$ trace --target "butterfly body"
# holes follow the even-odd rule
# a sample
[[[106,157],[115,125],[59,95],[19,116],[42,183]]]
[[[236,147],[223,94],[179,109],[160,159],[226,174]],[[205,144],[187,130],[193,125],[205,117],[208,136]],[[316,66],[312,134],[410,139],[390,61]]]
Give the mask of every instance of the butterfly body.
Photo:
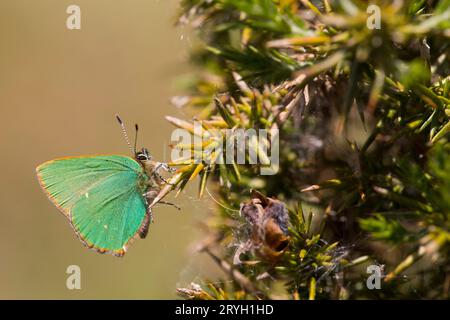
[[[152,160],[145,148],[136,153],[134,158],[120,155],[103,155],[60,158],[43,163],[36,169],[39,182],[49,198],[67,218],[77,235],[84,244],[100,253],[110,253],[116,256],[123,256],[131,242],[137,237],[145,238],[152,219],[152,213],[149,205],[155,199],[164,183],[164,178],[157,172],[161,168],[165,168],[163,164]]]

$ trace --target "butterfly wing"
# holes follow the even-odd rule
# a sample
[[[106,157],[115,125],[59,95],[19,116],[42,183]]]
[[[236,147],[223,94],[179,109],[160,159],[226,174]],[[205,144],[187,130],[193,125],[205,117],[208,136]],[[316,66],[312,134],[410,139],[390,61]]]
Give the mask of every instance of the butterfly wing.
[[[51,200],[69,220],[78,236],[88,247],[93,248],[100,252],[108,252],[121,257],[125,252],[130,241],[135,237],[144,221],[146,214],[146,208],[145,201],[142,195],[145,191],[144,184],[145,175],[139,163],[129,157],[117,155],[109,155],[105,156],[88,156],[61,158],[44,163],[37,168],[37,174],[41,185]]]

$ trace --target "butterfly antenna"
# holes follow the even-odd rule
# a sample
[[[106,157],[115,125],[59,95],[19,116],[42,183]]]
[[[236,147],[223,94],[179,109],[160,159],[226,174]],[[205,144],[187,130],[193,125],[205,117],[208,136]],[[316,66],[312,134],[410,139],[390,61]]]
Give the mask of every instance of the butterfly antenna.
[[[134,148],[135,154],[137,149],[138,132],[139,130],[138,124],[135,124],[135,135]]]
[[[136,154],[136,150],[134,149],[133,148],[128,137],[128,135],[123,122],[121,118],[116,114],[116,118],[119,123],[120,127],[121,125],[122,132],[126,142],[130,149],[134,156]]]

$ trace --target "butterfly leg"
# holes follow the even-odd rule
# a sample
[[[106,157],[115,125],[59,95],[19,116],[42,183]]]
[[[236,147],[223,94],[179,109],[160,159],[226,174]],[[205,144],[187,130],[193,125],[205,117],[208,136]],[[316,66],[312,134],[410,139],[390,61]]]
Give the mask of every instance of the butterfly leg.
[[[179,210],[181,210],[181,208],[177,205],[173,203],[164,201],[159,201],[158,204],[161,204],[170,205],[174,207]]]
[[[151,204],[157,195],[158,193],[158,192],[154,190],[149,190],[151,191],[146,192],[143,196],[147,205],[148,206],[149,206],[150,202]],[[179,210],[181,210],[181,208],[175,204],[169,202],[163,201],[159,201],[156,203],[160,204],[164,204],[173,206]],[[153,218],[154,217],[150,216],[152,217],[151,222],[153,222]],[[151,215],[151,210],[149,207],[150,214]]]
[[[158,171],[161,169],[163,169],[168,172],[172,173],[176,171],[176,169],[170,167],[165,163],[158,163],[153,172],[154,175],[159,179],[165,183],[170,185],[174,185],[173,184],[167,181]]]
[[[165,183],[171,185],[173,185],[170,182],[165,179],[162,175],[155,171],[153,174],[159,179]]]
[[[176,169],[169,167],[170,166],[166,163],[158,163],[158,165],[156,167],[155,171],[157,171],[162,168],[163,169],[167,171],[168,172],[172,173],[176,171]]]

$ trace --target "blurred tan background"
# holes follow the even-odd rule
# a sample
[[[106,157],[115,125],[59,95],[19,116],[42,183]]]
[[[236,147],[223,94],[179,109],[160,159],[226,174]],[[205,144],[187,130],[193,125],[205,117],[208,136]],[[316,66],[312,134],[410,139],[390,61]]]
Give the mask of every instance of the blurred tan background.
[[[178,76],[190,72],[186,61],[190,42],[183,30],[174,26],[177,4],[176,0],[72,0],[1,0],[0,5],[0,128],[1,132],[0,227],[0,299],[137,298],[142,299],[175,298],[175,287],[191,283],[214,268],[204,256],[190,253],[190,245],[202,236],[195,224],[212,208],[211,200],[195,200],[195,192],[181,195],[175,202],[184,208],[179,212],[170,207],[160,206],[154,210],[155,221],[146,240],[137,240],[124,258],[102,255],[86,249],[76,237],[65,219],[40,190],[35,174],[35,167],[44,161],[63,156],[102,153],[130,154],[114,117],[115,113],[121,114],[132,134],[134,121],[141,126],[139,145],[148,147],[155,158],[162,161],[167,156],[171,127],[163,118],[167,114],[182,116],[169,102],[170,96],[178,92],[174,84]],[[66,285],[66,267],[73,264],[81,267],[81,290],[67,290]],[[66,29],[67,8],[71,3],[81,6],[81,30]]]

